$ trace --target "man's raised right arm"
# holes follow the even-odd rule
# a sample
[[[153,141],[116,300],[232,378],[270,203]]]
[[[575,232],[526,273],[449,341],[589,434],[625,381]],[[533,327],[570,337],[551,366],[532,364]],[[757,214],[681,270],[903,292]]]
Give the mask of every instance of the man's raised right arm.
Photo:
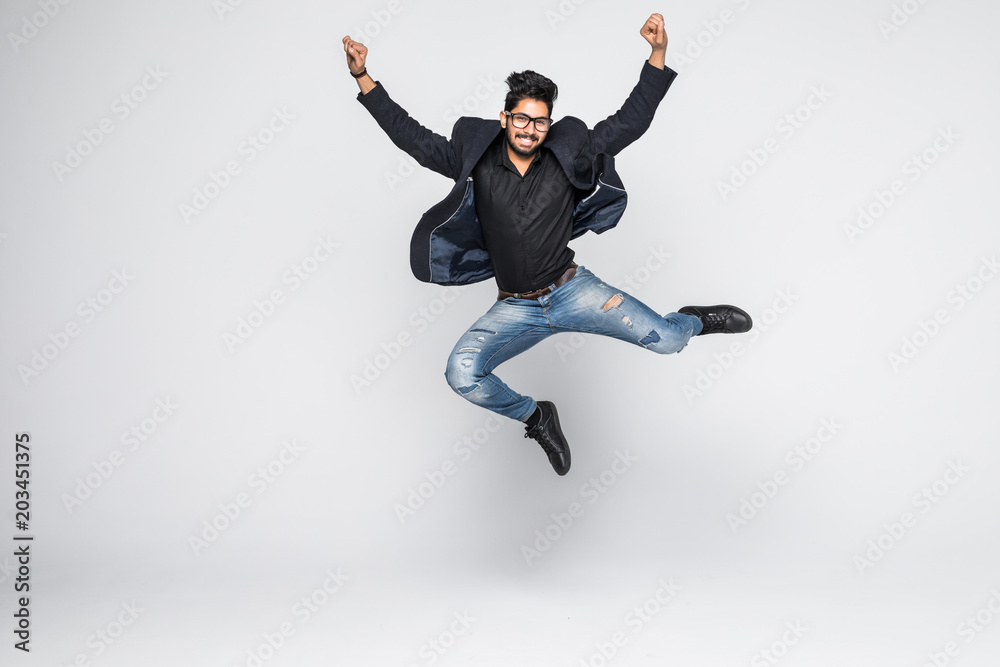
[[[345,36],[343,40],[348,66],[352,76],[365,72],[360,76],[355,76],[361,92],[358,99],[372,115],[396,146],[408,153],[421,165],[454,180],[458,179],[460,164],[454,145],[448,139],[428,129],[412,118],[396,103],[389,97],[382,86],[371,78],[366,69],[367,47]]]

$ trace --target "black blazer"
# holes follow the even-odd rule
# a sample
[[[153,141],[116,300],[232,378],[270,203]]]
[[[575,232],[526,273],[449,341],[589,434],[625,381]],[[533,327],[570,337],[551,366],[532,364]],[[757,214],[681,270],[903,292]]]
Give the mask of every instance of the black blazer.
[[[395,145],[409,154],[421,165],[454,180],[455,185],[446,197],[423,214],[411,236],[410,261],[413,275],[421,281],[445,285],[463,285],[482,281],[494,275],[474,205],[472,170],[486,149],[502,130],[499,119],[461,117],[455,122],[450,140],[431,131],[412,118],[391,98],[377,80],[376,87],[366,94],[358,93],[357,99],[368,110]],[[600,233],[616,226],[626,206],[627,197],[624,187],[614,168],[614,156],[642,135],[651,123],[656,108],[678,73],[667,67],[661,70],[649,64],[648,60],[643,63],[638,82],[619,111],[590,129],[579,118],[568,116],[553,123],[543,144],[553,152],[573,185],[588,193],[574,208],[572,239],[588,231]]]

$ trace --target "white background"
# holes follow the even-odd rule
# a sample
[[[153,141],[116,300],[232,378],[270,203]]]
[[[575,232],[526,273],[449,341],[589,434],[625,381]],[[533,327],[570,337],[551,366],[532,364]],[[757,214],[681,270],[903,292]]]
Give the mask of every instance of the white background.
[[[988,2],[868,2],[536,3],[246,1],[227,12],[212,2],[69,2],[48,18],[36,1],[8,0],[2,5],[0,228],[0,421],[5,545],[0,550],[2,664],[161,665],[804,665],[994,665],[1000,652],[1000,503],[997,398],[1000,281],[995,277],[998,91],[997,8]],[[650,51],[639,28],[656,10],[664,15],[670,42],[666,63],[680,72],[647,133],[617,157],[630,205],[617,229],[573,241],[580,263],[664,313],[688,304],[735,303],[752,312],[756,334],[695,338],[681,354],[663,357],[611,339],[557,335],[500,368],[499,376],[523,393],[556,402],[574,455],[570,475],[558,478],[519,423],[496,417],[453,394],[442,374],[457,338],[496,298],[492,280],[455,290],[417,282],[409,272],[409,237],[420,215],[452,187],[446,178],[412,166],[357,101],[340,42],[345,33],[369,45],[368,70],[415,119],[447,136],[457,115],[498,116],[509,72],[534,68],[561,88],[553,117],[578,116],[592,126],[621,107]],[[14,650],[14,435],[31,433],[31,654]],[[223,189],[208,187],[230,159],[240,168]],[[266,319],[251,314],[275,289],[283,299]],[[283,277],[295,264],[315,270],[297,286]],[[250,160],[244,143],[251,134],[270,141]],[[197,192],[213,195],[201,212],[184,217]],[[241,318],[261,325],[233,344]],[[338,248],[314,262],[318,238]],[[859,207],[877,213],[865,229],[857,225]],[[814,453],[797,465],[794,450],[811,445]]]

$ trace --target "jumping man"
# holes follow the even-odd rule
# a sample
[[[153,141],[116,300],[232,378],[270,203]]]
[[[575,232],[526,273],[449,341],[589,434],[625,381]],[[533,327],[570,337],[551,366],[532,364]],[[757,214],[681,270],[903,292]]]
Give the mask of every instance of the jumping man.
[[[617,225],[626,205],[626,191],[614,168],[614,157],[644,133],[677,73],[664,65],[667,42],[662,15],[652,13],[639,32],[653,49],[638,75],[640,79],[618,112],[589,129],[583,121],[570,115],[554,123],[551,112],[559,90],[551,80],[531,70],[510,74],[506,81],[509,88],[499,121],[463,116],[455,122],[450,140],[429,130],[408,115],[366,71],[367,48],[346,35],[343,39],[348,68],[361,87],[357,98],[393,142],[422,165],[456,182],[447,197],[424,213],[411,237],[410,268],[418,280],[444,285],[466,285],[494,277],[498,287],[497,301],[460,337],[448,359],[445,376],[453,391],[473,403],[526,424],[525,435],[539,442],[556,472],[565,476],[571,465],[570,448],[561,428],[555,404],[515,392],[494,374],[495,367],[560,331],[610,336],[664,355],[682,351],[692,336],[714,333],[745,333],[753,326],[748,313],[731,305],[687,306],[663,316],[624,291],[608,285],[575,259],[568,242],[589,230],[599,234]]]

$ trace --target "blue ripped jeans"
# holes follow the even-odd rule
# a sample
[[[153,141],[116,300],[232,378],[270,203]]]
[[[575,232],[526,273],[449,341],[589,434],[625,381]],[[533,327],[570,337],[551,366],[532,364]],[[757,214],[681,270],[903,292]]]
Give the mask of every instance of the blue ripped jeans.
[[[471,402],[507,417],[521,421],[525,420],[537,409],[535,400],[515,392],[492,372],[498,365],[530,348],[546,338],[560,332],[576,332],[610,336],[662,354],[680,352],[692,337],[702,331],[700,318],[675,312],[662,316],[632,296],[603,282],[581,264],[572,279],[538,299],[523,299],[511,297],[498,301],[463,334],[449,356],[445,376],[454,391]]]

